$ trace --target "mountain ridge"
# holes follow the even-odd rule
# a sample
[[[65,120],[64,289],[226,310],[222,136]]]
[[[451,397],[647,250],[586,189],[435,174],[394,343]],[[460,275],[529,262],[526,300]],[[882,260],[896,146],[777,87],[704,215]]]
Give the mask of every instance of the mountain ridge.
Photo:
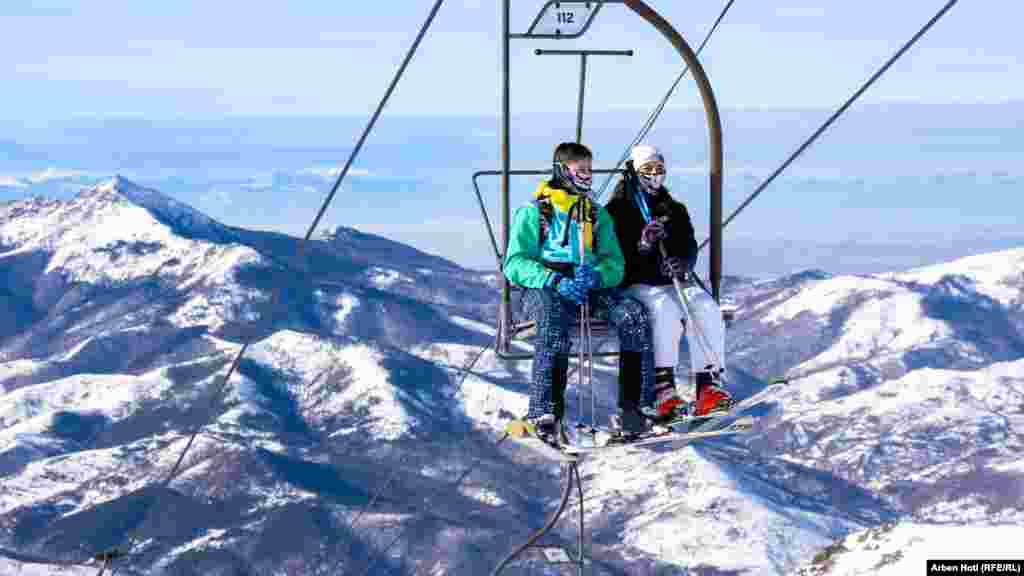
[[[119,178],[70,201],[29,200],[0,207],[0,287],[8,296],[0,314],[0,380],[0,548],[63,559],[114,547],[133,525],[145,535],[125,564],[141,571],[264,574],[277,570],[406,573],[413,567],[457,573],[488,573],[510,546],[540,525],[559,492],[557,469],[526,448],[493,446],[504,419],[525,413],[530,366],[503,362],[490,351],[497,293],[492,278],[390,241],[342,229],[309,243],[301,266],[294,261],[298,238],[230,228],[152,192],[119,191],[134,184]],[[729,334],[728,379],[740,396],[756,392],[774,375],[793,380],[771,402],[765,435],[705,442],[675,451],[586,460],[582,468],[591,554],[600,573],[688,573],[787,574],[808,563],[828,542],[894,521],[1012,523],[1023,517],[1015,492],[1024,473],[1017,457],[1024,404],[1018,412],[1021,313],[1014,253],[997,253],[937,269],[852,277],[810,269],[766,282],[731,277],[728,293],[738,310]],[[600,361],[595,372],[598,415],[614,410],[614,364]],[[197,425],[205,426],[179,477],[163,491],[154,489]],[[220,397],[212,397],[234,355],[248,340],[253,343]],[[552,534],[553,544],[574,551],[574,526],[561,526]],[[577,417],[577,393],[575,379],[570,377],[568,418]],[[155,497],[155,518],[139,523]],[[388,542],[402,542],[397,560]]]

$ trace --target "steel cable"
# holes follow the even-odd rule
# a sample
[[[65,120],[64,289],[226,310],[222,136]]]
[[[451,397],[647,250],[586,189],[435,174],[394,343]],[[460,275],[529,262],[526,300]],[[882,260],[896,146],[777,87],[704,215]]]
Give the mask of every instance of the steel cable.
[[[723,229],[812,144],[872,85],[960,0],[949,0],[945,6],[919,31],[806,141],[723,222]],[[300,268],[305,269],[301,262],[306,245],[340,187],[354,160],[358,154],[442,4],[445,0],[437,0],[425,22],[367,126],[304,237],[299,243],[297,251]],[[648,119],[630,148],[643,139],[653,126],[674,91],[689,69],[685,67],[673,85]],[[159,485],[163,490],[177,475],[184,460],[204,426],[197,425],[168,475]],[[224,378],[211,396],[211,402],[222,394],[252,341],[248,339],[241,347]],[[142,519],[129,534],[128,540],[130,550],[137,531],[145,524],[160,495],[158,491],[144,513]],[[730,0],[727,4],[696,52],[701,52],[735,0]],[[278,284],[271,300],[271,312],[280,301],[280,288]],[[613,177],[608,177],[598,195],[599,199]],[[628,149],[616,167],[622,164],[628,156]],[[100,570],[101,574],[110,562],[106,560]],[[698,248],[702,249],[708,244],[706,239]],[[111,576],[116,573],[116,567],[111,567]]]
[[[685,66],[672,85],[644,123],[637,135],[626,149],[615,166],[616,171],[628,159],[631,149],[642,141],[653,127],[675,90],[689,71],[689,67]],[[729,0],[724,7],[695,52],[699,56],[736,0]],[[609,174],[596,195],[596,199],[600,200],[614,177],[615,172]]]
[[[723,229],[801,155],[869,88],[960,0],[949,0],[939,12],[934,16],[878,70],[838,109],[792,154],[763,182],[740,205],[722,224]],[[704,248],[711,239],[707,238],[700,244],[699,250]]]
[[[304,273],[305,267],[302,262],[306,242],[308,242],[334,197],[379,117],[444,1],[436,0],[434,5],[388,87],[384,95],[337,178],[331,190],[297,248],[297,264]],[[161,489],[165,489],[176,476],[186,456],[204,425],[197,425],[190,435],[189,439],[171,470],[160,485]],[[226,375],[211,397],[216,398],[221,395],[231,377],[237,369],[245,353],[252,342],[248,337],[234,359]],[[157,492],[143,515],[141,521],[130,531],[127,539],[129,551],[133,544],[137,531],[144,525],[161,492]],[[270,304],[270,319],[280,300],[280,284],[276,284]],[[111,567],[111,576],[116,573],[116,567]]]

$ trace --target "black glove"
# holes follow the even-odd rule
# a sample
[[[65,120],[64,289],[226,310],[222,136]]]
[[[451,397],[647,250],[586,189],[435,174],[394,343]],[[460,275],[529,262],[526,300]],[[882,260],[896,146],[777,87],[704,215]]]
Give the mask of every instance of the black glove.
[[[687,267],[680,258],[672,256],[662,260],[661,267],[662,274],[671,278],[675,278],[685,282],[687,280],[688,272]]]
[[[667,231],[663,223],[656,219],[652,219],[642,230],[638,248],[641,253],[647,253],[657,246],[658,242],[667,238]]]

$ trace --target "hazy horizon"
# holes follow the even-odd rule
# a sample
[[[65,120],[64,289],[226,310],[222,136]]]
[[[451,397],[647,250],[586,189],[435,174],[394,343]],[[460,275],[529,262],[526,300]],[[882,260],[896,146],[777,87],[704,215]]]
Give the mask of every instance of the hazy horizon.
[[[1024,151],[1024,104],[896,104],[855,106],[725,231],[726,273],[752,277],[817,267],[833,273],[858,273],[895,270],[1008,247],[1020,238],[1018,214],[1024,213],[1024,174],[1018,161]],[[365,124],[366,118],[302,119],[279,117],[250,119],[115,120],[89,119],[50,123],[47,128],[0,132],[0,201],[40,194],[63,198],[116,173],[180,199],[229,225],[303,235]],[[384,114],[320,227],[344,225],[398,240],[472,268],[493,268],[494,259],[469,179],[474,170],[499,168],[497,118],[482,122],[477,116],[393,118]],[[725,208],[727,214],[829,115],[829,110],[748,111],[726,109],[722,111],[725,130]],[[649,138],[668,154],[672,192],[690,207],[700,240],[707,236],[706,149],[702,110],[666,110]],[[513,168],[545,168],[554,140],[572,138],[574,116],[525,113],[514,126]],[[593,112],[583,130],[600,166],[613,165],[647,113],[638,111]],[[492,222],[498,217],[496,178],[480,181]],[[513,179],[513,205],[527,200],[536,179]]]

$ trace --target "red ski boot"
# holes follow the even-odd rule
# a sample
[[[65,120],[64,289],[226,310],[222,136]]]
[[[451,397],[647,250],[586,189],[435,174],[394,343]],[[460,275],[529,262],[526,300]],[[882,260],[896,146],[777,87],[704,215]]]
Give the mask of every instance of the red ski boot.
[[[664,425],[685,416],[687,412],[686,402],[679,398],[676,392],[673,373],[671,368],[659,368],[656,374],[655,403],[650,406],[645,406],[641,410],[645,416],[655,424]]]
[[[697,418],[706,418],[724,415],[730,410],[734,403],[732,396],[724,389],[720,385],[716,374],[712,372],[698,372],[696,376],[697,384],[697,396],[693,406],[692,415]]]

